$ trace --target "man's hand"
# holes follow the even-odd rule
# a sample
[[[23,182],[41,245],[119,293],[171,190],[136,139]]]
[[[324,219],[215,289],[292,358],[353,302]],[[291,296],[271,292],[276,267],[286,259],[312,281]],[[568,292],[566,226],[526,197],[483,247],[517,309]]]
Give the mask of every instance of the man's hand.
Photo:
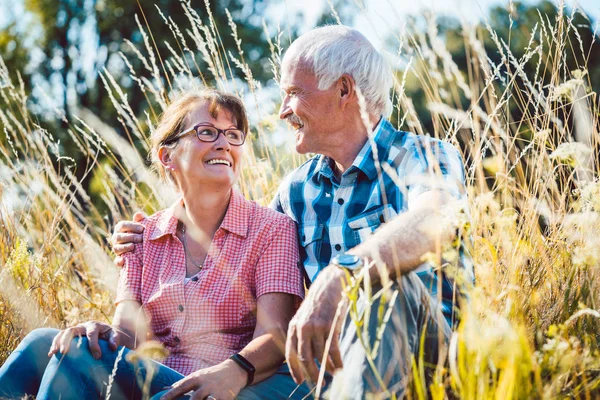
[[[134,250],[134,243],[141,243],[143,238],[144,225],[138,223],[146,217],[145,213],[138,212],[133,215],[133,221],[121,221],[116,224],[111,240],[113,251],[117,256],[114,261],[116,265],[122,267],[124,264],[124,259],[120,256],[123,254]]]
[[[312,285],[306,298],[289,325],[286,346],[286,358],[292,376],[297,385],[308,379],[313,382],[317,382],[319,373],[315,358],[320,362],[323,360],[323,355],[330,337],[331,341],[326,363],[326,369],[331,372],[342,367],[342,362],[339,347],[339,334],[344,313],[347,308],[345,303],[341,305],[341,312],[333,325],[338,307],[342,298],[342,289],[341,280],[346,278],[344,272],[338,268],[330,266],[322,271]]]
[[[100,347],[98,342],[100,338],[109,342],[109,348],[114,351],[119,347],[119,334],[109,325],[101,322],[91,321],[79,325],[62,330],[56,335],[50,348],[48,355],[50,357],[59,352],[64,355],[69,351],[73,337],[87,336],[90,351],[95,359],[99,359],[102,355]]]
[[[177,382],[173,384],[171,390],[162,396],[160,400],[169,400],[177,398],[191,391],[195,391],[190,399],[197,400],[203,400],[207,398],[211,398],[221,400],[230,400],[234,399],[245,385],[247,378],[247,373],[238,365],[233,361],[227,358],[227,360],[215,366],[197,371],[189,375]]]

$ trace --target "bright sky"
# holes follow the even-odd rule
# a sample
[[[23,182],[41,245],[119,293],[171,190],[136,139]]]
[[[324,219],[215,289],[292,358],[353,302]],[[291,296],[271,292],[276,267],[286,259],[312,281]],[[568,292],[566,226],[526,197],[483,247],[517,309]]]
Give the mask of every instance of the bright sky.
[[[408,15],[418,15],[428,9],[439,15],[453,16],[471,22],[475,22],[484,18],[491,6],[503,6],[508,9],[511,0],[363,0],[365,10],[354,20],[354,27],[358,29],[377,47],[381,47],[382,42],[389,32],[400,32],[404,18]],[[285,17],[286,13],[291,19],[296,12],[304,13],[306,22],[304,26],[306,30],[311,29],[323,11],[329,12],[330,8],[328,0],[286,0],[273,6],[269,11],[269,17],[276,22],[280,18],[282,28],[286,25]],[[571,9],[577,6],[595,21],[600,21],[600,0],[564,0],[565,4]],[[538,1],[524,0],[529,3],[535,3]],[[555,0],[556,5],[560,3]]]

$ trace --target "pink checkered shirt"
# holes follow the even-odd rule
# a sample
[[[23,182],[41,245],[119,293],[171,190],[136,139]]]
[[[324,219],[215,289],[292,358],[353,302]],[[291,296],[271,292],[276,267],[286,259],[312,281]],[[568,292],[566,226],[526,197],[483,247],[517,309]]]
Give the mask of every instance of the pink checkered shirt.
[[[142,243],[137,244],[134,251],[125,256],[125,265],[121,272],[115,303],[125,300],[134,300],[141,303],[150,320],[150,325],[155,339],[160,341],[171,352],[164,364],[185,375],[202,368],[218,364],[245,347],[251,340],[256,326],[257,298],[266,293],[279,292],[292,294],[301,299],[304,295],[302,275],[298,267],[298,245],[295,226],[291,218],[247,200],[234,189],[228,209],[221,225],[215,234],[202,270],[185,284],[186,271],[185,254],[182,243],[176,236],[178,220],[173,214],[174,206],[146,218],[142,223],[145,227]]]

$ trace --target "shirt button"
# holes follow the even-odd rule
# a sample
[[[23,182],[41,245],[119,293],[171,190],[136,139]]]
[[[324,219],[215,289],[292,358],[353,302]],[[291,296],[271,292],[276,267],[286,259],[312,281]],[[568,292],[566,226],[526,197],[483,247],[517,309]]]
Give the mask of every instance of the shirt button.
[[[339,198],[337,202],[339,203],[337,204],[343,205],[344,203],[344,199],[340,198]]]
[[[334,246],[335,250],[340,251],[341,249],[341,245],[339,244],[337,244]]]
[[[184,311],[184,307],[181,305],[179,305],[178,308],[179,311],[182,312]]]
[[[174,341],[177,343],[180,343],[180,339],[178,337],[174,337]]]
[[[196,276],[195,275],[192,279],[192,281],[196,282],[197,281],[200,279]]]

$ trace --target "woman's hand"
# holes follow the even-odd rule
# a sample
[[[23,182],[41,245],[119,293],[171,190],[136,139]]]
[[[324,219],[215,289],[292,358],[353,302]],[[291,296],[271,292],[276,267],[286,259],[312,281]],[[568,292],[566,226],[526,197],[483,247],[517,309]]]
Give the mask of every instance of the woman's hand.
[[[212,397],[217,400],[230,400],[236,398],[241,389],[245,387],[247,380],[247,373],[238,365],[233,361],[228,359],[223,362],[214,366],[197,371],[187,376],[183,379],[173,384],[171,390],[161,397],[161,400],[167,400],[174,399],[193,390],[192,400],[201,400]]]
[[[64,355],[69,351],[72,340],[75,337],[86,336],[88,340],[89,348],[92,355],[95,359],[99,359],[102,355],[98,340],[101,339],[109,341],[109,348],[114,351],[118,348],[119,342],[119,336],[112,326],[105,323],[95,321],[91,321],[79,325],[62,330],[56,335],[50,348],[48,355],[50,357],[59,352]]]

